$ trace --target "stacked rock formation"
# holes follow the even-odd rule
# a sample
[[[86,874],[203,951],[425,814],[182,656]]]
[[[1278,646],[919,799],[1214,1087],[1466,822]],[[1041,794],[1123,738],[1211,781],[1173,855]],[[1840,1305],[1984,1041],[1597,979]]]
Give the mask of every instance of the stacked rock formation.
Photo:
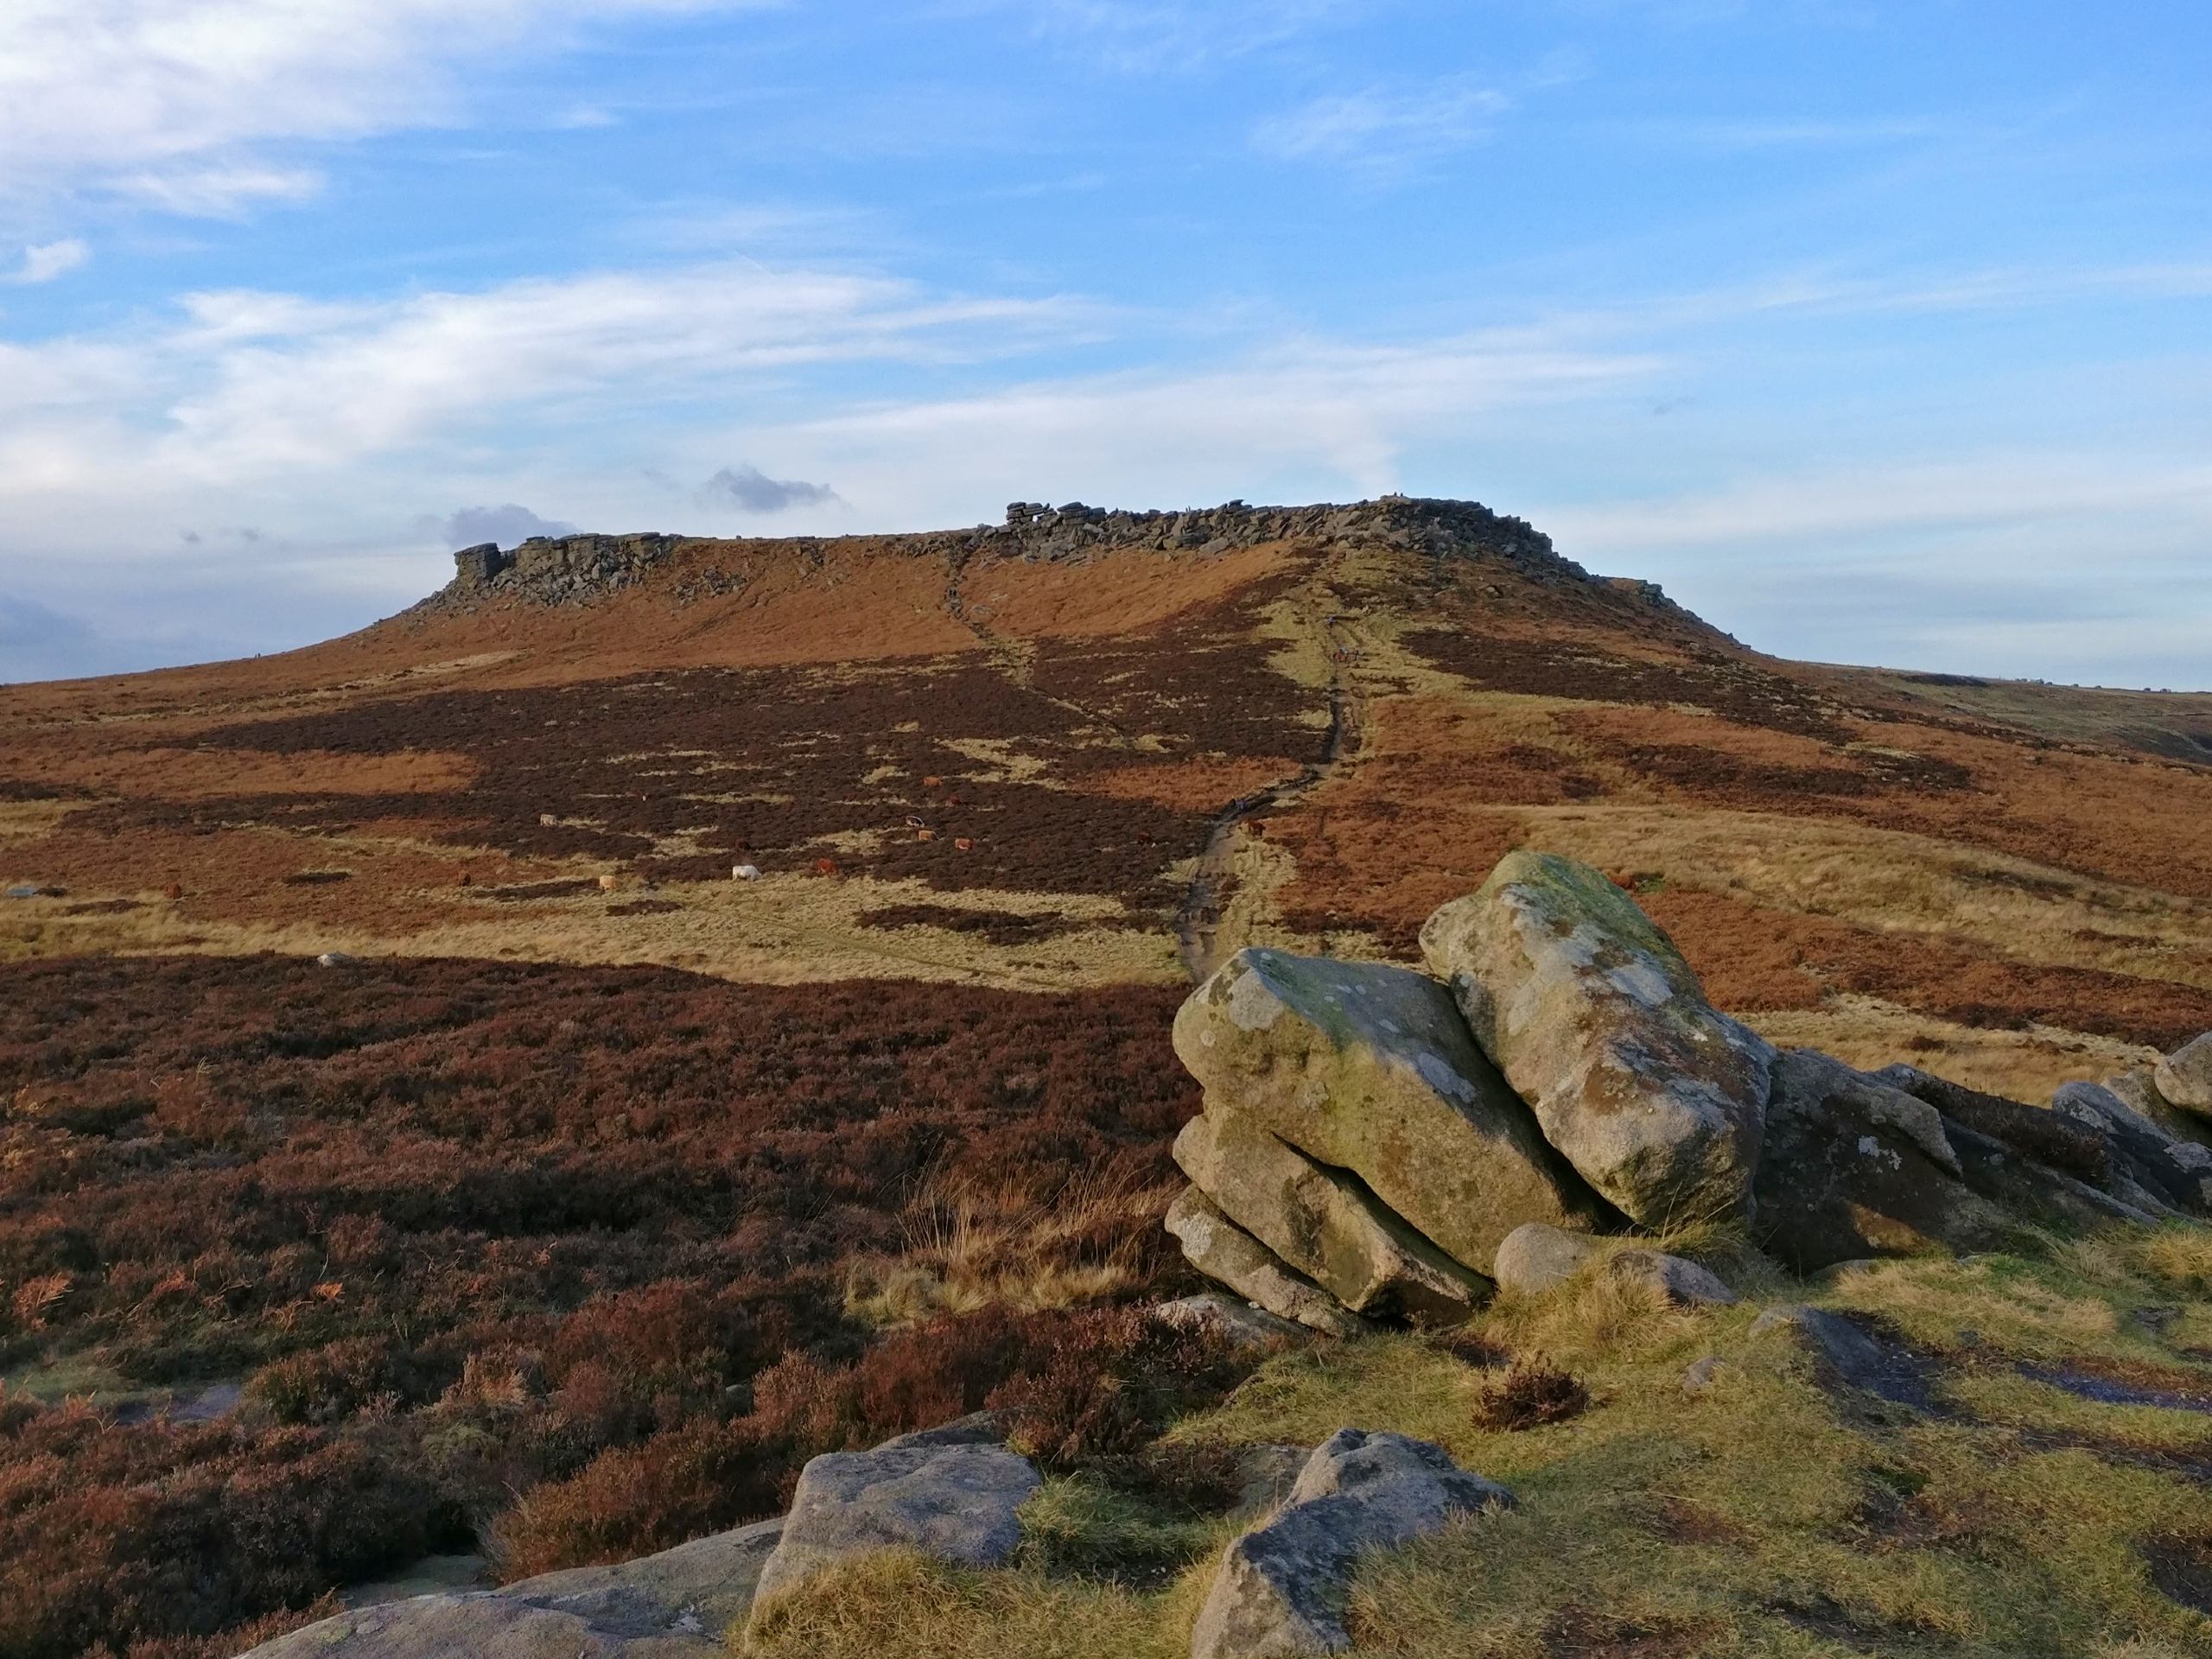
[[[1519,1281],[1531,1240],[1581,1233],[1660,1232],[1707,1220],[1743,1224],[1760,1246],[1801,1271],[1870,1255],[1995,1246],[2020,1227],[2212,1215],[2212,1122],[2188,1103],[2212,1096],[2212,1039],[2201,1039],[2138,1078],[2063,1089],[2050,1110],[1987,1096],[1904,1065],[1869,1075],[1811,1050],[1778,1050],[1709,1003],[1681,952],[1622,889],[1589,866],[1524,850],[1503,859],[1478,893],[1439,909],[1421,932],[1427,973],[1255,949],[1241,951],[1187,999],[1174,1025],[1176,1052],[1205,1090],[1203,1111],[1178,1138],[1174,1155],[1192,1183],[1168,1220],[1192,1264],[1268,1312],[1340,1336],[1376,1321],[1449,1324],[1466,1316],[1503,1276]],[[1685,1294],[1677,1269],[1643,1264],[1662,1293]],[[1500,1246],[1529,1224],[1505,1265]]]

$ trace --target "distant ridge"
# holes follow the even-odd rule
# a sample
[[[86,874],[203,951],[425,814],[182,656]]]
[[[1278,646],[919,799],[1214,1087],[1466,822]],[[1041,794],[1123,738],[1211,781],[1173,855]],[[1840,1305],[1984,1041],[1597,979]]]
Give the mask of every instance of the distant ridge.
[[[815,560],[830,545],[868,544],[874,550],[944,558],[958,568],[973,560],[1006,558],[1065,563],[1126,549],[1211,556],[1286,540],[1357,540],[1436,558],[1487,557],[1508,562],[1537,581],[1593,581],[1585,569],[1555,552],[1550,537],[1522,518],[1497,513],[1476,501],[1389,496],[1349,504],[1253,507],[1237,499],[1209,508],[1141,511],[1026,502],[1010,503],[1002,524],[878,536],[709,538],[650,532],[531,537],[510,550],[489,542],[455,551],[455,577],[416,611],[468,611],[502,599],[543,605],[578,604],[637,585],[681,551],[696,551],[682,599],[731,592],[735,574],[714,562],[712,549]],[[1643,597],[1658,598],[1656,584],[1634,583]]]

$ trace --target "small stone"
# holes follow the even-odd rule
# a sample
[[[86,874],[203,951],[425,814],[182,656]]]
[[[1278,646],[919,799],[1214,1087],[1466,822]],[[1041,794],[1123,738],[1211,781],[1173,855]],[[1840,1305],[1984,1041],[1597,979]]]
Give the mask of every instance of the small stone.
[[[344,968],[357,965],[358,958],[349,953],[334,950],[320,954],[315,959],[318,967],[327,969]]]
[[[1681,1383],[1682,1393],[1694,1397],[1703,1395],[1715,1387],[1725,1375],[1734,1369],[1730,1363],[1716,1356],[1706,1356],[1692,1363],[1684,1371]]]

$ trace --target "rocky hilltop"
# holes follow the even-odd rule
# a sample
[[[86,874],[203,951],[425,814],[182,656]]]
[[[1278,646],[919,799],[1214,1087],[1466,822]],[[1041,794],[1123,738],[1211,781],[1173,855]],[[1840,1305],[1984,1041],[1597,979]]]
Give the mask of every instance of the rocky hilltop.
[[[1010,504],[1001,524],[866,540],[891,542],[908,554],[951,562],[1004,558],[1053,563],[1077,562],[1122,550],[1191,553],[1203,556],[1294,540],[1361,542],[1432,559],[1490,557],[1550,580],[1588,580],[1586,571],[1555,552],[1550,539],[1522,519],[1498,514],[1476,502],[1394,496],[1347,505],[1255,508],[1238,500],[1202,510],[1137,511],[1021,502]],[[635,587],[682,550],[728,550],[768,561],[786,560],[818,568],[838,537],[751,537],[733,543],[647,532],[530,537],[511,550],[486,543],[455,551],[454,579],[423,606],[431,612],[466,609],[500,597],[543,605],[577,604]],[[690,575],[686,594],[719,594],[734,591],[744,578],[738,563],[709,556]]]

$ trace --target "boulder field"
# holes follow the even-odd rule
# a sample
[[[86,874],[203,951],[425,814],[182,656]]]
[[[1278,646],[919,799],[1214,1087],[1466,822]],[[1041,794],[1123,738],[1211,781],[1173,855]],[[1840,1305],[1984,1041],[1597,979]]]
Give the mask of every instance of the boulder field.
[[[1438,909],[1420,933],[1429,973],[1255,949],[1241,951],[1191,995],[1174,1024],[1176,1052],[1204,1087],[1203,1110],[1176,1142],[1177,1162],[1193,1184],[1169,1221],[1194,1266],[1266,1310],[1337,1336],[1376,1322],[1449,1325],[1482,1304],[1495,1286],[1532,1294],[1599,1261],[1672,1298],[1708,1301],[1726,1289],[1689,1263],[1647,1250],[1600,1248],[1594,1235],[1667,1232],[1704,1222],[1741,1226],[1757,1246],[1801,1273],[1870,1256],[1993,1248],[2024,1228],[2212,1216],[2212,1033],[2108,1085],[2069,1084],[2046,1109],[1980,1093],[1904,1065],[1867,1074],[1812,1050],[1778,1050],[1710,1003],[1681,953],[1626,892],[1593,868],[1524,849],[1503,859],[1478,892]]]

